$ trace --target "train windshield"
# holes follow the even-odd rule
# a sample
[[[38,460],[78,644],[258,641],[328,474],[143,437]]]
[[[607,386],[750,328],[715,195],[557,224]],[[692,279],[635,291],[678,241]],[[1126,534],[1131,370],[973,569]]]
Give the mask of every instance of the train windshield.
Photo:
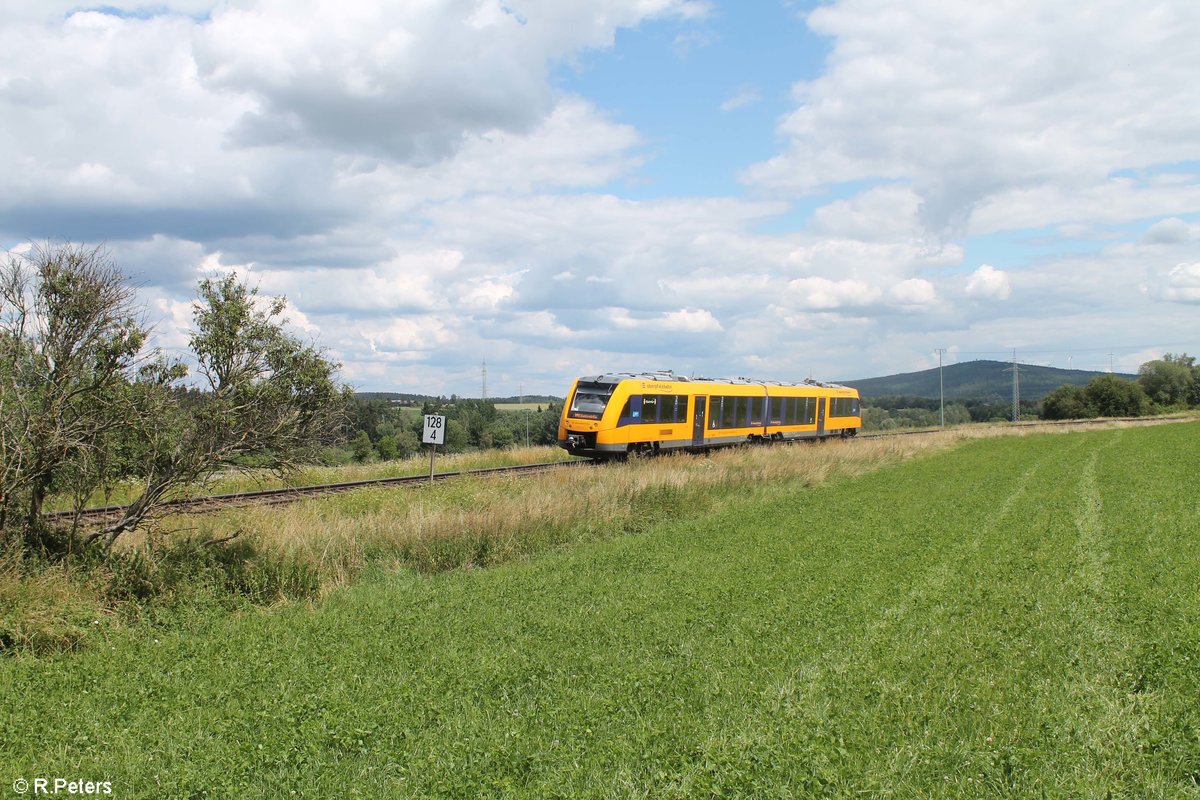
[[[568,414],[571,418],[594,419],[600,419],[616,384],[580,383],[576,389]]]

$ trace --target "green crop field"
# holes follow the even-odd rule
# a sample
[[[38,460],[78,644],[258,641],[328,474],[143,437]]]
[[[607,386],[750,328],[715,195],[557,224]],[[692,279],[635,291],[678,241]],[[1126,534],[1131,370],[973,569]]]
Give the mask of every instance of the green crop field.
[[[547,407],[548,403],[530,402],[522,403],[496,403],[494,407],[498,410],[517,411],[534,411],[541,410]]]
[[[430,573],[377,567],[316,603],[195,616],[108,630],[77,653],[0,658],[0,792],[20,778],[110,781],[113,797],[1021,797],[1200,797],[1200,440],[1193,424],[969,441],[814,486],[796,480],[767,490],[731,491],[694,514],[673,505],[665,515],[640,498],[647,525],[491,567]]]

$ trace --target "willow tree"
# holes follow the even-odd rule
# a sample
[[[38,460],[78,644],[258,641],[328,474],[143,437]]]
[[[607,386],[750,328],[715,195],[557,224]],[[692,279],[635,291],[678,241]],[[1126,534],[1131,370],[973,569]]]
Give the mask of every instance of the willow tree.
[[[110,546],[122,533],[141,524],[161,508],[163,499],[172,492],[204,484],[220,471],[253,468],[285,473],[298,466],[329,440],[343,418],[349,394],[334,379],[337,368],[318,347],[304,343],[285,329],[286,298],[260,298],[257,289],[233,275],[201,281],[193,310],[194,327],[190,343],[201,393],[197,402],[184,406],[162,388],[176,378],[170,374],[147,375],[147,408],[152,408],[142,432],[146,446],[141,495],[127,507],[119,522],[89,535],[88,541],[102,540]]]
[[[129,425],[135,417],[126,388],[135,372],[153,355],[144,352],[147,334],[135,291],[104,248],[68,244],[36,245],[26,252],[11,254],[0,268],[0,460],[0,530],[22,529],[28,541],[40,530],[42,508],[49,493],[66,491],[85,496],[99,479],[104,456],[101,445],[107,434]]]

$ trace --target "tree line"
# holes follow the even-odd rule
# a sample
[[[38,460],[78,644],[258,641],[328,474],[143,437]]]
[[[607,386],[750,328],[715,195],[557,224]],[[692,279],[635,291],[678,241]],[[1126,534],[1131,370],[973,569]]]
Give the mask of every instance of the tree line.
[[[1102,417],[1131,417],[1200,407],[1200,369],[1191,355],[1166,353],[1162,358],[1143,363],[1135,380],[1128,380],[1112,374],[1097,376],[1085,386],[1062,385],[1043,400],[1042,417],[1046,419],[1076,419]]]
[[[865,430],[888,430],[906,428],[936,427],[941,424],[942,412],[939,399],[909,396],[882,396],[862,399],[862,412]],[[994,400],[966,399],[947,403],[944,410],[945,424],[949,426],[975,422],[993,422],[1010,421],[1012,417],[1012,402],[998,402]],[[1020,413],[1022,418],[1036,418],[1040,410],[1040,403],[1033,401],[1020,401]]]
[[[448,417],[443,452],[452,453],[478,449],[506,448],[528,444],[532,446],[555,444],[561,408],[555,401],[528,411],[499,409],[491,401],[458,398],[427,400],[420,407],[395,405],[384,399],[356,397],[351,401],[349,422],[350,436],[341,449],[345,457],[359,462],[405,458],[419,451],[424,414],[440,414]]]

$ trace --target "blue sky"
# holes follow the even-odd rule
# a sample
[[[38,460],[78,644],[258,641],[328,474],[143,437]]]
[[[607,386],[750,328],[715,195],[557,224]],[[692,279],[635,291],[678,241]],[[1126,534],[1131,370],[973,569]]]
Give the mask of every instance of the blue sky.
[[[800,4],[756,3],[721,3],[705,19],[682,25],[677,21],[649,21],[635,29],[618,30],[612,48],[587,52],[556,68],[555,81],[566,90],[588,97],[611,113],[614,119],[634,125],[646,140],[646,150],[653,156],[633,180],[622,180],[617,188],[626,196],[641,199],[678,195],[727,196],[744,192],[737,173],[751,163],[771,157],[779,145],[773,128],[792,106],[789,97],[793,82],[818,76],[829,44],[806,27]]]
[[[1031,363],[1129,371],[1166,351],[1200,353],[1200,81],[1200,7],[1191,2],[1100,2],[1081,15],[1077,3],[1019,0],[977,5],[939,0],[734,3],[714,0],[472,0],[372,1],[180,0],[85,7],[60,0],[12,0],[0,29],[0,245],[17,257],[33,242],[51,238],[104,244],[140,288],[158,345],[182,354],[197,280],[231,271],[290,301],[291,324],[342,363],[343,378],[360,389],[471,395],[487,359],[491,394],[562,393],[576,374],[651,369],[780,379],[868,377],[935,366],[939,347],[954,360],[1017,357]]]

